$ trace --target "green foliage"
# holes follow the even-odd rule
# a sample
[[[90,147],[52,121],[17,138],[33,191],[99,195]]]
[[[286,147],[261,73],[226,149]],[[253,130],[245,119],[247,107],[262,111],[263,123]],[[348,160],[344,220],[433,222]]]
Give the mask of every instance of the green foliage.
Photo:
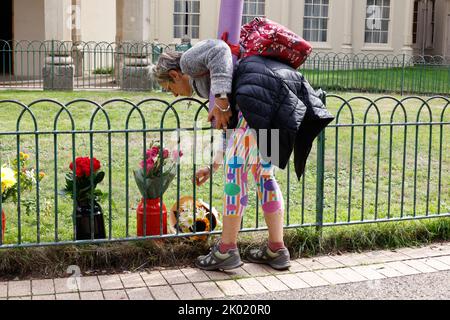
[[[103,191],[96,189],[98,183],[103,181],[105,174],[103,171],[98,171],[93,174],[92,177],[77,177],[70,173],[65,174],[66,185],[62,193],[69,196],[74,200],[74,187],[75,189],[75,198],[78,203],[88,203],[92,200],[97,201],[104,197]]]
[[[104,68],[96,68],[93,72],[93,74],[104,74],[113,75],[114,71],[113,67],[108,67]]]

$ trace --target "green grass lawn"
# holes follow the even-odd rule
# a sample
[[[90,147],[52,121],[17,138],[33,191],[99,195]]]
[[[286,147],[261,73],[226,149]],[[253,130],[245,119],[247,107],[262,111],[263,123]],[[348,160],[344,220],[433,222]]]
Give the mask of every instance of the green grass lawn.
[[[403,84],[403,92],[411,94],[450,94],[450,68],[441,66],[419,66],[402,68],[356,69],[350,70],[348,66],[340,66],[331,62],[313,66],[315,70],[301,69],[301,71],[307,78],[314,87],[321,87],[327,90],[352,91],[379,93],[402,92],[402,82]]]
[[[411,125],[405,130],[403,126],[363,127],[330,127],[326,129],[324,202],[324,223],[341,222],[424,215],[450,212],[450,125],[419,126]],[[89,156],[91,119],[95,106],[81,100],[69,107],[74,123],[74,128],[66,112],[62,112],[55,125],[55,118],[60,108],[57,104],[44,101],[31,107],[39,132],[49,132],[38,136],[39,153],[36,148],[36,135],[20,135],[20,150],[31,154],[34,166],[38,155],[41,169],[47,175],[41,184],[39,226],[36,212],[21,212],[21,243],[36,243],[38,226],[42,242],[54,241],[56,232],[60,241],[73,240],[72,201],[54,192],[64,187],[64,177],[72,158],[72,136],[69,130],[86,131],[75,135],[76,156]],[[136,207],[141,197],[134,180],[132,169],[137,168],[143,152],[143,133],[130,132],[127,139],[124,132],[112,132],[111,137],[111,162],[108,156],[108,133],[94,133],[93,138],[93,155],[102,162],[107,177],[98,187],[111,197],[101,203],[105,213],[107,232],[111,224],[111,238],[120,238],[136,235]],[[304,177],[298,183],[291,163],[289,176],[286,170],[277,170],[277,178],[285,196],[286,205],[289,209],[285,222],[290,225],[315,223],[316,214],[316,145],[311,152]],[[26,104],[45,97],[64,103],[77,99],[88,99],[101,103],[114,98],[120,98],[135,102],[150,98],[162,99],[172,103],[173,98],[165,93],[118,92],[62,92],[0,91],[0,99],[14,99]],[[396,103],[385,99],[369,109],[370,103],[362,99],[351,101],[351,110],[338,99],[329,97],[327,102],[330,112],[339,118],[339,124],[389,123]],[[132,107],[125,102],[114,102],[104,107],[91,122],[94,130],[125,130],[128,121],[128,129],[143,129],[143,120],[136,111],[130,113]],[[175,180],[164,196],[164,201],[169,211],[176,200],[178,186],[182,195],[193,195],[193,146],[187,142],[193,135],[192,131],[181,131],[181,147],[185,154],[181,163],[179,179]],[[34,120],[26,113],[17,125],[20,108],[12,103],[2,104],[0,114],[1,132],[15,131],[17,126],[23,131],[34,131]],[[199,105],[195,103],[179,102],[174,106],[176,113],[168,109],[163,128],[176,128],[178,118],[181,128],[192,128]],[[439,121],[446,102],[437,99],[430,103],[430,110],[424,109],[419,113],[421,104],[416,100],[405,103],[406,121],[415,122],[419,114],[419,122]],[[220,170],[214,175],[212,186],[208,183],[196,190],[197,196],[222,211],[223,176]],[[147,128],[160,129],[162,115],[167,108],[165,104],[154,101],[143,104],[141,108]],[[17,206],[9,202],[4,204],[7,220],[5,244],[18,243],[18,225]],[[256,193],[252,180],[249,191],[256,196],[250,203],[243,220],[244,228],[265,226],[260,209],[257,214]],[[0,135],[1,162],[5,163],[16,156],[18,139],[13,135]],[[199,165],[210,160],[209,129],[198,136],[196,157]],[[163,139],[171,146],[176,140],[176,135],[165,131]],[[207,111],[201,110],[198,127],[207,126]],[[405,122],[405,116],[398,108],[393,117],[393,122]],[[160,132],[149,132],[146,136],[147,142],[160,138]],[[59,134],[55,145],[54,128],[68,133]],[[443,121],[450,122],[450,112],[448,107]],[[129,169],[125,167],[127,145]],[[36,192],[26,195],[26,199],[36,197]],[[341,94],[347,100],[354,94]],[[369,95],[373,100],[379,96]]]

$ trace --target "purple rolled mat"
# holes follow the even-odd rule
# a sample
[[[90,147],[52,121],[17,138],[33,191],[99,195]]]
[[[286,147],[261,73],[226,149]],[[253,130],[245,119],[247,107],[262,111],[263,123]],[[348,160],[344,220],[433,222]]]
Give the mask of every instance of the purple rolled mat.
[[[242,21],[243,8],[244,0],[221,0],[220,12],[219,15],[218,38],[221,39],[223,33],[228,31],[228,40],[231,44],[235,45],[239,44],[241,23]],[[211,111],[214,106],[214,95],[210,94],[210,98],[209,109]],[[233,65],[237,59],[233,54]],[[213,124],[214,126],[214,119]]]

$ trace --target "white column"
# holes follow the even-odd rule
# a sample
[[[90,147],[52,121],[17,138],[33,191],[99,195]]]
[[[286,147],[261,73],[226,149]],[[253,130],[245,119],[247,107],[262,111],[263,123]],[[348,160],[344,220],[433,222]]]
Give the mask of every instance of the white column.
[[[281,4],[280,2],[281,8],[281,24],[289,28],[291,28],[290,23],[290,16],[289,12],[290,8],[290,0],[281,0]]]
[[[151,0],[150,7],[151,20],[150,23],[150,36],[151,40],[159,41],[159,1],[157,0]]]
[[[123,25],[124,5],[124,0],[116,0],[116,31],[115,42],[120,44],[123,40]]]
[[[45,40],[52,40],[69,41],[71,40],[72,24],[72,8],[70,0],[45,0]]]
[[[148,41],[150,33],[150,0],[128,0],[123,2],[123,22],[122,26],[123,30],[123,41]]]
[[[72,8],[71,12],[72,16],[72,25],[71,36],[72,42],[76,43],[81,41],[81,0],[72,0]]]
[[[116,69],[121,69],[120,74],[117,78],[123,90],[150,90],[153,86],[153,82],[151,72],[151,59],[152,47],[149,43],[151,30],[151,0],[116,0],[117,11],[116,38],[121,44],[118,49],[119,57],[116,57]]]
[[[414,0],[404,0],[404,5],[402,9],[404,13],[404,28],[403,33],[404,31],[403,40],[403,46],[401,50],[403,54],[412,55],[413,51],[412,45],[412,34],[413,18],[414,4]]]
[[[344,25],[344,33],[342,47],[342,52],[347,53],[352,53],[353,51],[353,36],[352,32],[353,28],[353,0],[344,0],[344,12],[345,12],[343,21]],[[330,27],[330,24],[327,25]]]
[[[81,0],[72,0],[72,7],[71,11],[72,17],[72,28],[71,32],[72,46],[72,56],[75,68],[75,76],[78,77],[83,75],[83,56],[82,47],[79,43],[81,42]]]

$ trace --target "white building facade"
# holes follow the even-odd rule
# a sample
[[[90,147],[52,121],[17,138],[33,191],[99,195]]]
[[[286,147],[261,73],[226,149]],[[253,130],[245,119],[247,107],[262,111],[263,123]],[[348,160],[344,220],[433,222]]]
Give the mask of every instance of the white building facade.
[[[256,16],[265,16],[286,26],[312,43],[315,52],[325,52],[401,54],[422,54],[450,56],[450,0],[245,0],[243,23],[247,22]],[[220,0],[2,0],[0,39],[13,40],[51,40],[111,42],[126,41],[156,41],[167,44],[180,42],[181,37],[188,35],[194,43],[200,39],[217,37],[217,30]]]

